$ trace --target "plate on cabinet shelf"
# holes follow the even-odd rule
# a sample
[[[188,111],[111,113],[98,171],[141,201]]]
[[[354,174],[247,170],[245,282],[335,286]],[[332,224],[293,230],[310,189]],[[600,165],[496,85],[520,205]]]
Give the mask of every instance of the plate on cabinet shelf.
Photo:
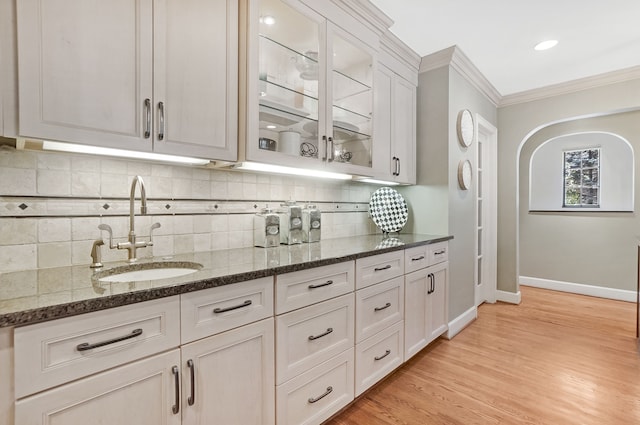
[[[338,121],[333,121],[334,131],[334,138],[338,140],[350,139],[354,138],[354,133],[359,133],[359,128],[352,124],[346,122]],[[314,121],[309,121],[303,125],[303,129],[313,135],[317,135],[318,122]]]
[[[407,221],[408,217],[408,208],[406,202],[400,193],[393,189],[388,187],[382,187],[374,192],[371,197],[369,204],[369,214],[376,225],[382,232],[387,233],[398,232],[403,228]]]
[[[274,124],[286,127],[292,126],[299,123],[304,120],[308,120],[308,118],[294,114],[275,109],[261,105],[259,109],[259,120],[266,123],[270,124]]]

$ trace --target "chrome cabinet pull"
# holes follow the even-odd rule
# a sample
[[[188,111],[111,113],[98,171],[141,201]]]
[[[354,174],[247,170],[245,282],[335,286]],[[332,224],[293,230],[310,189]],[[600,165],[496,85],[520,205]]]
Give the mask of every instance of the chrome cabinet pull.
[[[396,158],[397,163],[396,161],[397,166],[396,171],[396,176],[399,176],[401,171],[400,160],[400,158]]]
[[[309,289],[314,289],[326,286],[328,286],[334,283],[333,280],[328,280],[324,283],[320,284],[313,284],[308,286]]]
[[[230,311],[241,308],[246,307],[252,304],[252,300],[246,300],[241,304],[229,307],[223,308],[215,308],[212,312],[216,314]]]
[[[324,134],[322,137],[322,141],[323,139],[325,149],[323,158],[321,159],[324,161],[326,161],[328,156],[328,147],[327,138]]]
[[[429,288],[427,294],[431,294],[431,293],[435,292],[435,282],[434,284],[435,277],[433,273],[429,273],[431,274],[428,274],[429,282]]]
[[[393,156],[395,157],[392,157],[393,165],[393,170],[392,175],[396,176],[397,166],[397,157]]]
[[[387,349],[383,355],[374,357],[374,360],[377,361],[381,360],[390,355],[391,351],[392,350]]]
[[[335,160],[335,151],[334,142],[332,137],[328,137],[328,143],[329,143],[331,147],[330,154],[327,161],[332,162]]]
[[[175,392],[175,401],[173,406],[172,407],[172,413],[174,414],[178,414],[180,410],[180,385],[179,370],[177,366],[173,366],[172,368],[172,372],[174,376]]]
[[[411,261],[417,261],[422,260],[426,257],[423,255],[415,258],[412,258]]]
[[[382,307],[376,307],[375,306],[374,311],[379,311],[389,308],[391,305],[392,304],[388,302]]]
[[[315,336],[312,335],[307,338],[310,340],[315,340],[325,336],[333,332],[333,328],[327,328],[326,332],[323,333],[316,336]]]
[[[195,367],[194,363],[192,359],[187,360],[187,366],[190,370],[190,383],[191,391],[190,395],[187,400],[188,401],[188,405],[190,406],[194,405],[195,401]]]
[[[144,105],[146,118],[146,122],[144,132],[144,138],[147,139],[150,137],[151,133],[151,102],[149,98],[144,99]]]
[[[313,397],[309,398],[308,401],[310,403],[315,403],[325,397],[330,394],[333,390],[332,386],[328,386],[325,392],[319,396],[315,397],[316,398]]]
[[[158,103],[159,113],[159,123],[158,136],[158,140],[162,141],[164,139],[164,135],[165,117],[164,105],[163,101]]]
[[[130,334],[124,336],[118,337],[108,340],[92,344],[88,343],[82,343],[76,346],[77,351],[85,351],[97,348],[115,343],[129,339],[137,337],[143,333],[142,329],[138,328],[133,330]]]
[[[386,266],[378,268],[374,268],[374,270],[375,272],[380,271],[386,270],[391,268],[391,265],[386,265]]]

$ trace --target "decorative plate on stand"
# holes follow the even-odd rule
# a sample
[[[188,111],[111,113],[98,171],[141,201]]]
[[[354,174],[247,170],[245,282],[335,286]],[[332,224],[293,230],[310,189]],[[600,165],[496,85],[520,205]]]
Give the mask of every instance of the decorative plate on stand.
[[[407,221],[408,217],[408,207],[403,197],[394,189],[387,187],[382,187],[374,192],[371,197],[369,204],[369,214],[378,228],[385,233],[398,232],[403,228]]]

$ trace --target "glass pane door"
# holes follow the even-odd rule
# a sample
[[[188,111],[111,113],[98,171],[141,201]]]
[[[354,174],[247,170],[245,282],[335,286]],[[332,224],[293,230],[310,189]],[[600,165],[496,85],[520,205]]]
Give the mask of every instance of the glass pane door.
[[[371,168],[372,159],[373,71],[373,55],[363,47],[348,39],[346,35],[334,31],[330,46],[329,60],[332,64],[330,78],[332,102],[331,113],[333,121],[333,154],[334,162],[341,162]]]
[[[271,150],[294,157],[318,157],[318,130],[320,86],[319,81],[324,75],[324,71],[320,69],[320,24],[279,0],[261,0],[260,5],[259,44],[259,74],[258,91],[255,95],[259,103],[259,133],[258,148],[265,150]]]

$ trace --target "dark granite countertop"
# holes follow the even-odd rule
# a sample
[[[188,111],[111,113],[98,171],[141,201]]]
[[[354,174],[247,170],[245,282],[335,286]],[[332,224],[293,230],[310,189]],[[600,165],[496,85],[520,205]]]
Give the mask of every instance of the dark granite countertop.
[[[341,262],[406,248],[449,240],[452,236],[401,234],[385,238],[381,235],[373,235],[324,240],[315,243],[269,248],[243,248],[179,255],[168,258],[155,258],[141,259],[140,263],[154,261],[195,262],[203,265],[200,270],[184,276],[146,281],[112,283],[96,281],[96,273],[107,274],[110,268],[121,266],[126,262],[106,263],[102,269],[93,270],[86,265],[22,271],[0,274],[0,327],[25,325],[115,307],[229,284]]]

